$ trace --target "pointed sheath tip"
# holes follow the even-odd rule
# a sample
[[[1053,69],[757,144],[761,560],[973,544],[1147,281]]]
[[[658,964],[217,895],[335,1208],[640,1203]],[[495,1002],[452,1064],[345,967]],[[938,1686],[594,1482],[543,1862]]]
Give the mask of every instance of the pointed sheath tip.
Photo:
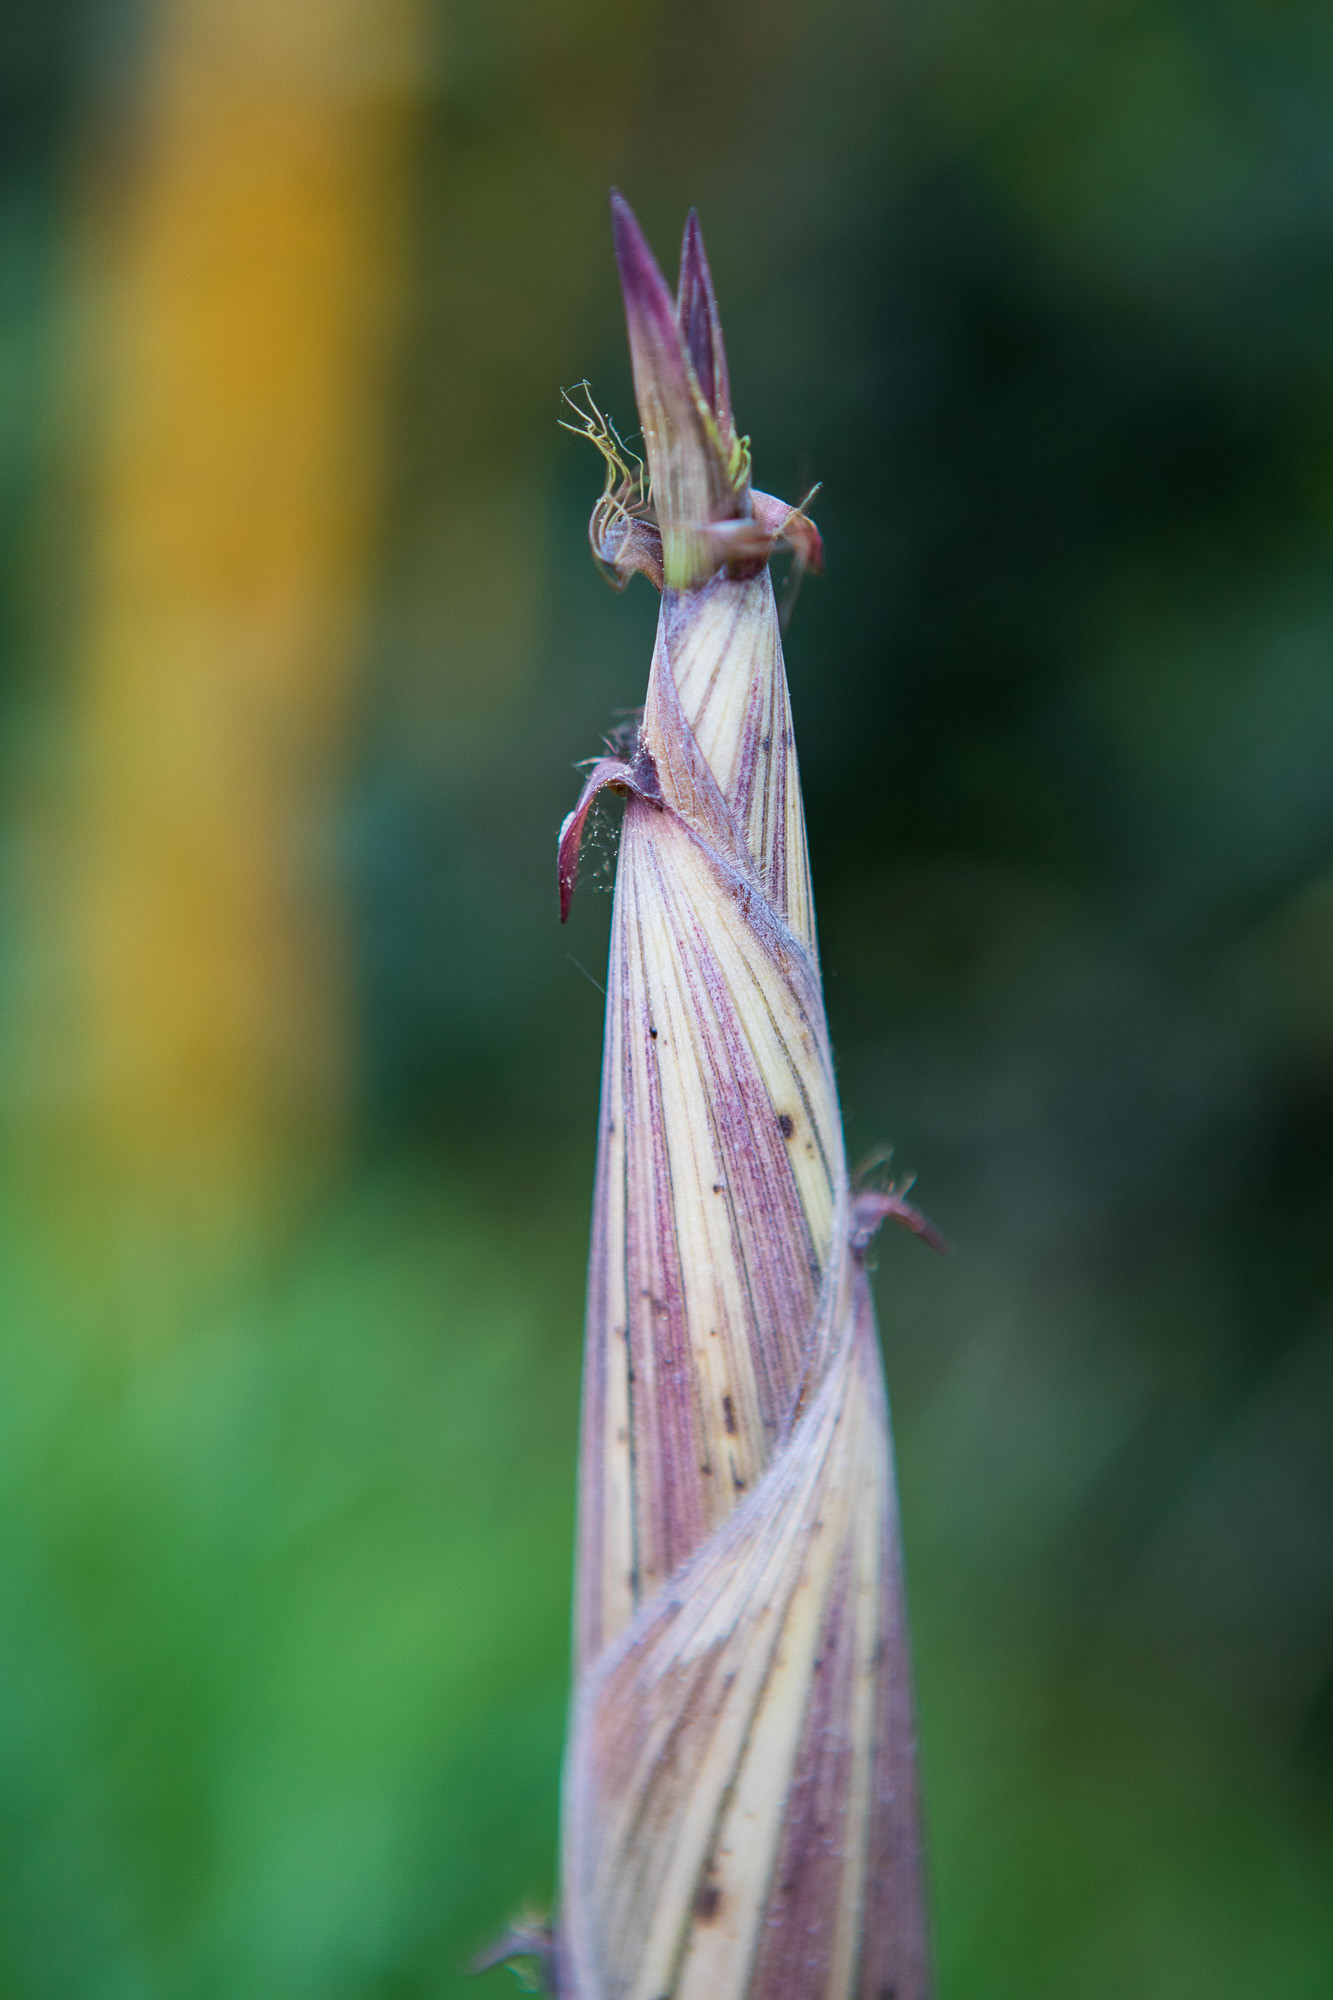
[[[683,235],[678,292],[680,298],[684,297],[688,281],[701,275],[706,283],[708,276],[708,267],[697,208],[692,206],[688,212]]]
[[[687,260],[685,325],[631,207],[615,189],[610,196],[613,236],[625,307],[638,414],[644,438],[657,524],[662,533],[664,582],[674,588],[691,588],[707,580],[719,564],[707,537],[714,524],[738,519],[748,511],[748,460],[738,454],[729,421],[718,419],[725,392],[725,365],[700,238],[698,261]],[[701,389],[700,374],[707,376],[709,395]]]
[[[682,244],[676,304],[676,313],[681,335],[704,398],[725,435],[732,430],[728,372],[716,297],[697,211],[692,207],[687,218]]]
[[[609,201],[614,243],[618,254],[623,240],[634,235],[642,236],[634,211],[618,188],[612,187],[609,191]]]
[[[652,275],[665,291],[665,284],[643,230],[632,207],[616,189],[612,189],[610,200],[614,248],[623,277],[628,270],[636,277]]]
[[[711,309],[716,312],[717,306],[699,213],[695,206],[688,211],[683,234],[680,270],[680,285],[683,290],[688,275],[702,290]]]
[[[655,348],[662,342],[669,349],[678,347],[675,304],[634,211],[615,188],[611,192],[613,241],[630,332],[632,350],[648,336]]]

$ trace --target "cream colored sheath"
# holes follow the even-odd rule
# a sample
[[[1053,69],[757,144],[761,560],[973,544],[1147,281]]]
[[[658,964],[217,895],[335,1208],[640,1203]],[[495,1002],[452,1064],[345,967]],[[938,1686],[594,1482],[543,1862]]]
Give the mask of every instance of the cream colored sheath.
[[[672,299],[628,208],[615,198],[614,221],[648,467],[637,475],[608,426],[598,439],[614,469],[592,524],[594,551],[618,582],[643,569],[663,592],[643,721],[629,755],[599,762],[561,836],[561,899],[572,893],[583,821],[603,786],[626,795],[613,918],[585,1358],[573,1715],[565,1769],[557,1981],[563,2000],[924,2000],[930,1989],[903,1590],[888,1417],[864,1253],[886,1212],[931,1233],[895,1191],[854,1195],[849,1183],[820,983],[803,814],[769,556],[780,541],[815,563],[819,539],[806,516],[750,489],[748,445],[736,433],[711,281],[695,219],[687,228],[678,295]]]

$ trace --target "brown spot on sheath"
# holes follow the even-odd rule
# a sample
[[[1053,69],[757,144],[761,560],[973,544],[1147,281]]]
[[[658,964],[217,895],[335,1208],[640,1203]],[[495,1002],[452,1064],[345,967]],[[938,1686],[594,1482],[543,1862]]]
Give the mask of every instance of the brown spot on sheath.
[[[707,1924],[712,1923],[717,1917],[721,1904],[721,1891],[715,1884],[707,1883],[700,1886],[695,1905],[695,1913],[700,1923]]]
[[[728,1435],[735,1436],[737,1432],[737,1426],[732,1398],[730,1393],[724,1393],[722,1400],[722,1405],[725,1429]]]
[[[784,1138],[789,1140],[793,1135],[795,1129],[794,1120],[787,1112],[778,1113],[778,1124]]]

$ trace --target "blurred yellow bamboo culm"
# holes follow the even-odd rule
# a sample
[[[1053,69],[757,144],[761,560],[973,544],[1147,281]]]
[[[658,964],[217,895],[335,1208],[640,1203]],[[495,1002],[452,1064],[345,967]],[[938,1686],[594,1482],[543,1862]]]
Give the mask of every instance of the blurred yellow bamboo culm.
[[[98,289],[100,438],[93,470],[90,581],[76,664],[81,800],[72,820],[73,958],[77,1043],[88,1065],[71,1099],[75,1140],[86,1137],[94,1174],[134,1204],[205,1235],[243,1223],[338,1154],[346,1115],[348,1010],[340,909],[326,864],[329,811],[345,753],[358,624],[375,537],[385,369],[400,302],[410,146],[422,59],[420,0],[281,0],[162,0],[152,14],[143,111],[122,200],[88,179],[82,283]]]

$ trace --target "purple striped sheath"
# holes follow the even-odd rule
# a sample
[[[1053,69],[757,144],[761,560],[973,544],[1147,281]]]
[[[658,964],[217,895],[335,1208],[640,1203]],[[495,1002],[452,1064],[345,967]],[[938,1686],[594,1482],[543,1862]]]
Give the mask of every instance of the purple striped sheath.
[[[817,565],[820,539],[806,515],[751,489],[748,443],[736,434],[713,288],[695,217],[687,225],[678,293],[672,298],[627,205],[612,200],[647,469],[638,468],[597,410],[583,421],[612,467],[591,527],[595,555],[617,583],[641,569],[661,590],[660,619],[642,721],[630,753],[598,762],[560,836],[560,888],[567,910],[586,814],[605,786],[625,795],[613,917],[586,1340],[580,1471],[575,1687],[563,1789],[562,1894],[552,1962],[561,2000],[926,2000],[930,1987],[906,1626],[890,1430],[864,1252],[886,1213],[934,1240],[900,1190],[854,1193],[849,1180],[820,982],[803,813],[769,556],[781,544]]]

